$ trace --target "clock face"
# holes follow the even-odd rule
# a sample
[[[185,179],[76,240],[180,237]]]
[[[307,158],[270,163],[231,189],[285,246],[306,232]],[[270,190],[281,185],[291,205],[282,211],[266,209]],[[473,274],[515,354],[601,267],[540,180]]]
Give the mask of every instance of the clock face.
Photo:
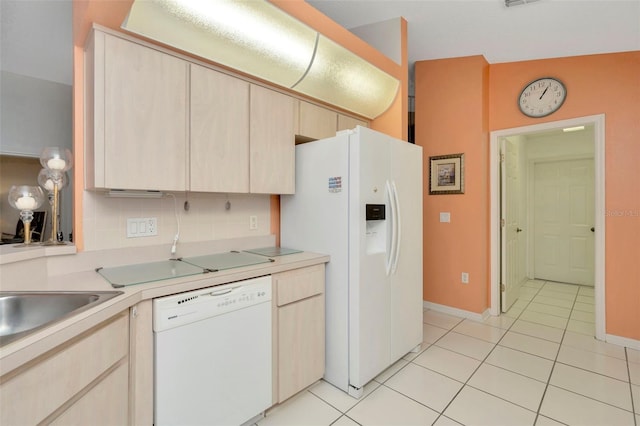
[[[540,78],[526,85],[521,92],[519,99],[519,109],[526,115],[532,117],[544,117],[558,110],[562,105],[566,98],[566,90],[562,82],[553,78]]]

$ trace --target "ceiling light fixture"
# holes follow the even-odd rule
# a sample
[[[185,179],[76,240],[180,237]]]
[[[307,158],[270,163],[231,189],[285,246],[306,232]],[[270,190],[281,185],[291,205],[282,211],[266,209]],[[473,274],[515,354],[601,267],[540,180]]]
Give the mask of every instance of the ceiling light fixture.
[[[538,1],[539,0],[505,0],[505,6],[508,7],[526,4]]]
[[[341,46],[325,37],[272,4],[263,0],[245,1],[223,0],[134,0],[129,14],[122,25],[123,29],[287,88],[369,118],[374,118],[386,111],[395,98],[399,87],[398,80]]]
[[[129,190],[111,189],[104,193],[105,197],[112,198],[162,198],[164,195],[164,193],[159,191],[143,190]]]

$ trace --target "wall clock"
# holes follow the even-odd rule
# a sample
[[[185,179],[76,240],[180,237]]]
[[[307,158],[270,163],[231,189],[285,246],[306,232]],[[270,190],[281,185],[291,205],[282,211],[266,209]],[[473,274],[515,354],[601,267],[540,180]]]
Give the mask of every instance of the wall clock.
[[[561,81],[555,78],[547,77],[543,77],[535,80],[527,84],[522,90],[519,96],[518,104],[522,113],[528,116],[537,118],[546,116],[558,110],[565,101],[567,93],[565,86]]]

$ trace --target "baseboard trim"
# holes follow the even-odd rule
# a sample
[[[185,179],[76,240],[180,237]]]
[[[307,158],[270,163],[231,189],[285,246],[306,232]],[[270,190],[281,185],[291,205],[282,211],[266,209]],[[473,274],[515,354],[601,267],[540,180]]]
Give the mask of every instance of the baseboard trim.
[[[456,308],[427,301],[423,301],[423,307],[426,309],[430,309],[439,312],[456,316],[461,317],[475,321],[482,322],[490,316],[490,310],[486,309],[483,313],[477,313]]]
[[[621,346],[627,347],[632,349],[640,351],[640,340],[638,340],[609,334],[605,334],[605,341],[608,343],[615,344]]]

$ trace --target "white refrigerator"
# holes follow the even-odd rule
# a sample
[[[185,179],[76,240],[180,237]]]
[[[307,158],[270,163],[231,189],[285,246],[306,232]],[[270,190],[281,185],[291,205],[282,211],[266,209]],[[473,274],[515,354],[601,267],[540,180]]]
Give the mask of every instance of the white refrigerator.
[[[358,125],[354,130],[341,131],[334,137],[296,145],[296,193],[281,197],[281,246],[297,248],[331,255],[326,270],[326,352],[325,380],[356,398],[362,395],[364,385],[410,351],[419,349],[422,339],[422,193],[422,148]]]

